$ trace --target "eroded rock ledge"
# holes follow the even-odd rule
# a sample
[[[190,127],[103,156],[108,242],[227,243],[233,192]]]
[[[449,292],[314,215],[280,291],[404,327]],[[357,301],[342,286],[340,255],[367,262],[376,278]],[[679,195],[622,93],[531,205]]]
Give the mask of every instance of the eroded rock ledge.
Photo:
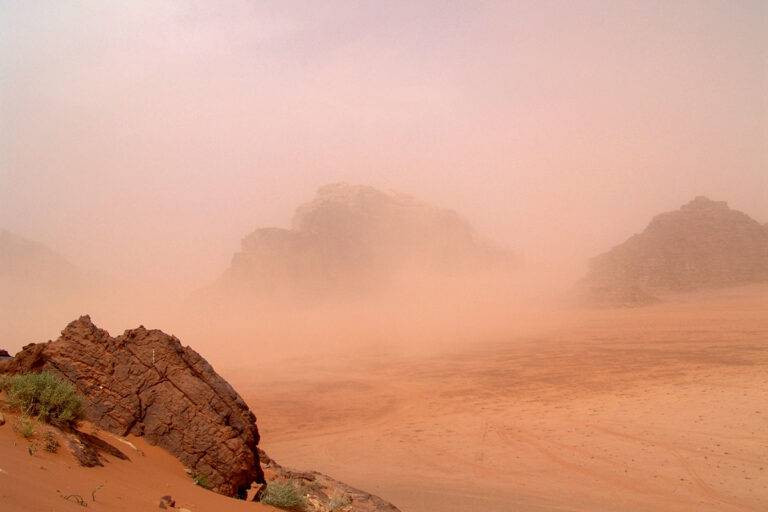
[[[401,512],[398,508],[377,496],[345,484],[317,471],[298,471],[287,468],[279,464],[268,456],[265,452],[259,450],[261,464],[271,480],[290,481],[304,489],[307,496],[306,510],[313,512],[343,512],[351,510],[353,512]],[[335,508],[331,508],[329,499],[334,499],[344,504]]]

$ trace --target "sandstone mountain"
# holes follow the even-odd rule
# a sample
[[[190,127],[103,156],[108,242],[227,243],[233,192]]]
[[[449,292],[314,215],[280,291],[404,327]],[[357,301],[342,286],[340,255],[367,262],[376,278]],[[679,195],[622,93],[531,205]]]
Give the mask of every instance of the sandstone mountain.
[[[88,280],[80,269],[52,250],[41,244],[0,229],[0,310],[4,313],[3,320],[0,324],[0,338],[7,347],[18,347],[45,333],[57,328],[63,320],[72,317],[72,297],[83,297],[89,289]]]
[[[742,212],[730,209],[725,202],[712,200],[699,196],[676,211],[664,213],[656,216],[642,233],[634,235],[622,244],[593,259],[587,276],[582,284],[596,301],[637,303],[653,300],[652,294],[717,288],[768,281],[768,232],[765,227]]]
[[[191,348],[182,346],[178,339],[157,330],[150,330],[140,327],[113,338],[107,331],[97,328],[87,315],[70,323],[56,341],[28,345],[13,359],[0,363],[0,372],[17,373],[48,370],[73,383],[85,398],[87,418],[95,425],[118,435],[131,434],[144,437],[152,444],[159,446],[176,457],[195,473],[205,476],[211,489],[230,496],[244,493],[253,482],[264,482],[257,451],[259,435],[254,416],[240,396]]]
[[[45,289],[49,293],[75,286],[79,280],[79,271],[75,266],[59,255],[42,244],[26,239],[4,230],[0,229],[0,286],[0,290],[7,291],[12,288],[18,291],[22,287],[35,290]]]
[[[296,208],[291,229],[268,228],[258,229],[243,240],[241,249],[233,258],[231,266],[220,279],[217,287],[229,291],[233,289],[258,294],[300,291],[304,294],[322,294],[376,289],[410,273],[450,276],[512,264],[510,253],[494,248],[479,238],[467,221],[453,211],[434,207],[402,193],[380,190],[367,186],[339,183],[321,187],[313,200]]]

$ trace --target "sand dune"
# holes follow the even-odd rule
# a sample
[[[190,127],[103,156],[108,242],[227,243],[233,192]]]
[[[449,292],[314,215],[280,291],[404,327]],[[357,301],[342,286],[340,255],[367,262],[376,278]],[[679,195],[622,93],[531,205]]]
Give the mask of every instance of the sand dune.
[[[259,415],[264,448],[290,465],[318,468],[376,493],[407,511],[691,511],[759,511],[768,509],[768,347],[768,287],[761,285],[676,297],[674,301],[634,310],[562,311],[561,316],[579,315],[579,325],[467,347],[438,355],[405,357],[392,353],[295,359],[250,375],[233,372],[228,376]]]
[[[162,496],[169,495],[176,501],[176,507],[185,508],[191,512],[248,510],[265,512],[276,509],[259,503],[245,502],[208,491],[195,485],[178,460],[160,448],[150,445],[142,438],[130,436],[121,440],[105,432],[97,433],[100,437],[118,448],[129,457],[129,461],[109,457],[104,467],[88,468],[80,466],[68,450],[62,447],[54,455],[40,448],[31,455],[28,449],[36,440],[28,441],[12,430],[12,425],[18,420],[15,416],[4,413],[8,423],[0,428],[0,500],[2,512],[21,512],[99,510],[120,511],[157,510]],[[86,501],[87,509],[74,502],[61,497],[77,494]],[[37,429],[40,434],[50,428],[40,425]]]

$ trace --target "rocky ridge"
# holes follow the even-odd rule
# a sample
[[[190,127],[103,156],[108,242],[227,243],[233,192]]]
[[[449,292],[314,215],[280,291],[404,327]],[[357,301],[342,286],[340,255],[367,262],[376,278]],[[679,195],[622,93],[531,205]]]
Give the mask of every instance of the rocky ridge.
[[[487,270],[494,266],[509,266],[515,259],[507,252],[493,247],[478,237],[468,222],[453,211],[432,206],[407,195],[392,191],[384,191],[368,186],[339,183],[320,187],[312,200],[296,208],[291,229],[269,228],[258,229],[243,239],[240,251],[234,255],[231,264],[215,287],[229,291],[236,290],[251,294],[300,292],[304,295],[327,295],[337,293],[367,291],[390,283],[402,273],[413,272],[450,276],[479,269]]]
[[[676,211],[664,213],[654,217],[644,231],[592,260],[589,272],[580,285],[594,302],[638,304],[656,301],[655,294],[719,288],[768,281],[768,229],[742,212],[730,209],[725,201],[714,201],[700,195]]]

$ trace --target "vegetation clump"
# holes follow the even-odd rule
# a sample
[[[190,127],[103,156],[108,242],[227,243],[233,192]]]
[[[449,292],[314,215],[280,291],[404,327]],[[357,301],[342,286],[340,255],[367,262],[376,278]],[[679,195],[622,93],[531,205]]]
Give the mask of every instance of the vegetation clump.
[[[208,482],[207,477],[205,474],[199,473],[191,473],[190,475],[196,485],[200,486],[204,488],[208,488]]]
[[[40,421],[61,427],[75,427],[79,421],[85,418],[82,398],[71,383],[65,381],[48,372],[36,373],[0,377],[0,391],[6,392],[9,407],[21,409],[25,415],[34,415]]]
[[[13,430],[20,434],[20,435],[26,439],[30,438],[35,435],[36,431],[35,429],[37,424],[37,421],[30,417],[27,413],[23,413],[19,420],[13,425]]]
[[[52,453],[56,453],[58,449],[59,445],[58,441],[53,433],[53,432],[48,431],[43,434],[44,445],[44,449],[48,452]]]
[[[342,510],[346,508],[350,504],[342,498],[338,497],[334,497],[328,500],[327,507],[329,511],[334,512]]]
[[[274,481],[269,483],[261,497],[262,503],[287,510],[298,511],[304,510],[306,503],[306,499],[302,494],[300,489],[290,481]]]

